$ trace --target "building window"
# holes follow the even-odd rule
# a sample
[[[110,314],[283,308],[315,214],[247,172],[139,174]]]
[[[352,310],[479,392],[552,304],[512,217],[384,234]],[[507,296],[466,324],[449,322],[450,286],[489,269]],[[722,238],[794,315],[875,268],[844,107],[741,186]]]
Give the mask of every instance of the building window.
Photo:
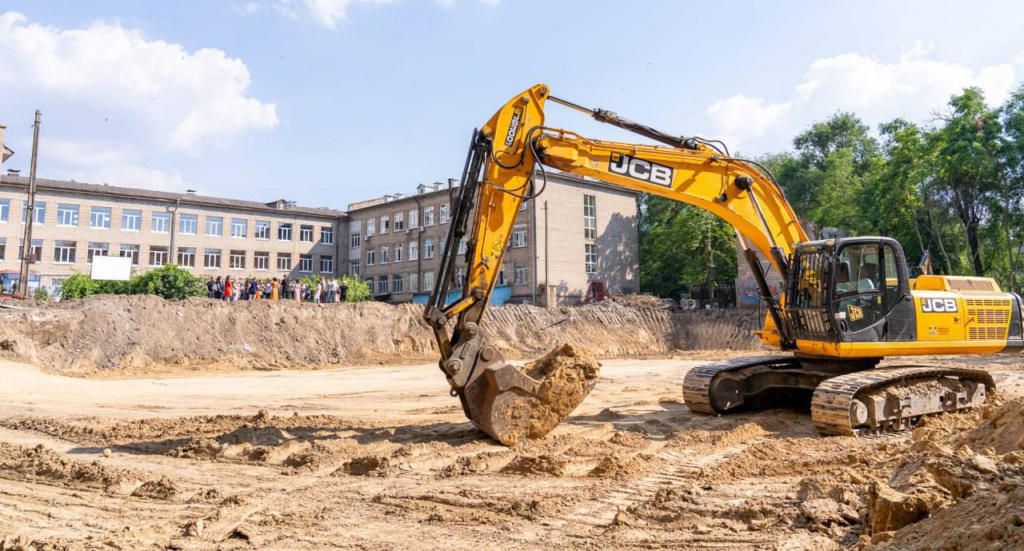
[[[449,203],[445,203],[440,206],[439,213],[439,224],[445,224],[449,223],[450,207]]]
[[[333,256],[320,256],[320,272],[326,274],[332,274],[334,270],[333,263]]]
[[[141,229],[142,210],[132,210],[126,209],[122,211],[122,230],[127,231],[140,231]]]
[[[120,244],[119,256],[123,258],[130,258],[133,266],[139,266],[140,250],[140,245],[134,244]]]
[[[254,259],[253,266],[254,270],[259,271],[269,271],[269,266],[270,252],[254,252]]]
[[[196,249],[193,247],[179,247],[177,251],[177,264],[182,267],[193,268],[195,267],[195,263]]]
[[[360,272],[360,260],[350,260],[349,265],[348,274],[352,276],[358,276]]]
[[[418,210],[409,210],[409,229],[416,229],[418,226]]]
[[[206,216],[205,232],[207,236],[211,236],[218,237],[222,236],[223,217]]]
[[[195,235],[197,231],[198,216],[194,214],[179,214],[179,233],[186,235]]]
[[[170,225],[170,217],[169,213],[163,212],[155,212],[152,214],[151,227],[151,231],[155,233],[169,233]]]
[[[596,240],[596,231],[597,227],[596,216],[596,197],[591,195],[584,195],[584,235],[585,239]]]
[[[204,268],[210,268],[221,269],[221,259],[222,253],[221,249],[210,249],[208,248],[204,250]]]
[[[244,270],[246,266],[246,252],[242,250],[231,250],[229,257],[229,269],[236,270]]]
[[[500,270],[498,273],[497,281],[496,285],[500,286],[504,286],[507,285],[505,273],[505,270]]]
[[[414,272],[414,273],[409,274],[409,278],[408,285],[409,292],[416,292],[419,290],[418,285],[418,274]]]
[[[433,272],[423,272],[422,283],[422,291],[433,291],[433,284],[434,276]]]
[[[42,252],[43,242],[42,240],[32,239],[29,252],[31,262],[33,263],[43,262]],[[24,239],[19,239],[18,258],[20,262],[23,258],[23,251]]]
[[[309,225],[301,225],[300,228],[299,241],[303,243],[312,243],[314,240],[314,227]]]
[[[254,238],[260,240],[270,240],[271,224],[269,221],[256,221],[254,227]]]
[[[376,250],[368,250],[366,253],[366,258],[365,262],[367,266],[372,266],[376,264]]]
[[[149,249],[149,265],[152,267],[158,267],[167,264],[169,257],[168,247],[162,246],[151,246]]]
[[[389,226],[390,220],[389,216],[385,215],[380,217],[380,224],[379,233],[383,235],[389,231]]]
[[[452,288],[457,289],[461,289],[464,287],[465,277],[465,267],[457,267],[453,275],[452,282]]]
[[[585,272],[588,274],[597,274],[597,252],[596,245],[592,244],[585,244]]]
[[[526,247],[526,228],[522,226],[513,229],[511,244],[512,248],[521,248]]]
[[[235,218],[231,218],[231,238],[245,238],[247,235],[247,220],[243,219]]]
[[[403,250],[404,248],[402,244],[395,244],[394,249],[394,263],[398,263],[402,262],[403,258]]]
[[[371,237],[375,235],[376,221],[373,217],[366,220],[366,236]]]
[[[6,199],[0,199],[0,222],[9,222],[10,208],[10,201]]]
[[[393,215],[394,231],[396,232],[403,231],[405,228],[404,217],[404,213],[400,212]]]
[[[528,207],[528,201],[522,201],[520,205],[520,211],[526,211]]]
[[[320,240],[322,244],[327,245],[333,245],[334,239],[334,231],[333,227],[328,226],[326,227],[321,227],[321,235]]]
[[[389,260],[389,248],[386,246],[381,246],[380,253],[379,262],[381,265],[388,264]]]
[[[434,206],[429,206],[424,208],[423,216],[424,220],[423,226],[434,226]]]
[[[404,283],[402,275],[398,274],[392,275],[392,293],[403,293],[403,285]]]
[[[92,263],[94,256],[109,256],[109,243],[89,242],[87,250],[87,262]]]
[[[383,275],[377,278],[377,294],[383,295],[388,293],[388,275]]]
[[[418,256],[418,242],[410,242],[408,246],[408,260],[412,261],[417,260]]]
[[[514,264],[514,285],[529,285],[529,278],[528,267],[524,264]]]
[[[358,231],[350,234],[350,248],[356,249],[361,247],[361,235]]]
[[[34,208],[35,215],[34,218],[34,224],[43,224],[45,220],[45,210],[46,202],[36,201]],[[26,222],[27,217],[28,205],[28,201],[23,201],[23,207],[21,220],[23,224]],[[2,220],[7,222],[7,217]]]
[[[468,241],[466,238],[462,238],[459,243],[458,249],[458,253],[456,253],[461,255],[466,253],[468,248]]]
[[[279,271],[289,272],[292,268],[292,259],[290,253],[277,253],[277,267]]]
[[[57,224],[58,226],[67,227],[77,227],[79,218],[79,205],[63,204],[58,204],[57,216],[58,214]]]
[[[292,241],[292,223],[278,223],[278,240],[283,241]]]
[[[89,207],[89,227],[96,229],[111,229],[111,207]]]
[[[302,254],[299,259],[299,263],[298,270],[304,273],[309,273],[313,272],[313,259],[312,255]]]
[[[434,238],[428,238],[424,239],[423,252],[423,259],[429,259],[433,258],[434,254]]]
[[[75,262],[76,254],[76,242],[72,241],[56,241],[54,248],[54,260],[56,263],[67,264],[72,264]]]

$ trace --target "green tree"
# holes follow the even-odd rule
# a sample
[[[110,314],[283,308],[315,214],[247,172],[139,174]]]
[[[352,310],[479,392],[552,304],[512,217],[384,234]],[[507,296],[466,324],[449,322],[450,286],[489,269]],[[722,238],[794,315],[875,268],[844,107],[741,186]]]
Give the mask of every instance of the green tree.
[[[955,96],[950,101],[950,111],[944,119],[944,124],[929,136],[936,152],[933,190],[941,201],[957,215],[964,228],[970,261],[974,275],[981,276],[985,274],[980,237],[983,222],[989,217],[991,205],[995,202],[999,189],[999,171],[998,160],[1002,128],[996,111],[987,108],[982,91],[976,88],[968,88],[961,95]]]
[[[1020,85],[1000,109],[1000,115],[1003,131],[1001,173],[1000,209],[1002,214],[1003,234],[1005,249],[1007,253],[1006,262],[1007,280],[1011,289],[1017,292],[1021,290],[1016,274],[1020,260],[1022,233],[1024,226],[1024,85]]]
[[[724,221],[698,208],[665,198],[648,195],[642,196],[639,221],[640,243],[640,277],[641,289],[658,296],[670,298],[679,298],[693,286],[707,283],[710,275],[716,282],[733,281],[737,276],[734,229]]]

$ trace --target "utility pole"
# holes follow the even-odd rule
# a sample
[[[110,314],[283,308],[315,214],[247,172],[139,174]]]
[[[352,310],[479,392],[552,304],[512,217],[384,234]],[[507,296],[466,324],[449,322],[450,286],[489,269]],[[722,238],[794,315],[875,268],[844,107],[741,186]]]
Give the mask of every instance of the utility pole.
[[[37,165],[39,134],[41,123],[41,111],[37,109],[35,114],[33,143],[31,157],[26,218],[22,248],[22,257],[18,290],[21,297],[26,298],[28,294],[29,269],[32,238],[32,231],[34,219],[34,207],[36,192]]]

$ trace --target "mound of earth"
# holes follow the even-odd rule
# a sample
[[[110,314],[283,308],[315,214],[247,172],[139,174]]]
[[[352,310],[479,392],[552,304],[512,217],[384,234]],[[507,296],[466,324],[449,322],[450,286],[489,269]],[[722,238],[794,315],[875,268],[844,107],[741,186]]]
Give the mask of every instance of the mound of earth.
[[[1017,399],[1000,406],[989,406],[982,411],[960,416],[947,416],[931,419],[913,432],[914,441],[907,453],[903,454],[886,482],[875,482],[870,493],[867,520],[872,543],[887,549],[934,547],[946,549],[978,548],[989,549],[1020,548],[1024,543],[1024,440],[1024,399]]]
[[[422,319],[422,306],[411,304],[395,305],[373,302],[322,305],[265,300],[230,303],[202,298],[171,302],[155,296],[118,296],[106,295],[59,303],[35,302],[25,309],[0,309],[0,354],[62,373],[93,373],[99,370],[170,371],[185,369],[284,369],[437,361],[436,345],[432,333]],[[491,306],[482,325],[486,338],[509,359],[532,359],[561,343],[570,343],[601,357],[629,357],[670,354],[679,350],[716,349],[750,350],[761,347],[749,331],[758,327],[759,319],[741,311],[679,312],[647,308],[629,308],[611,302],[571,308],[541,308],[525,305]]]

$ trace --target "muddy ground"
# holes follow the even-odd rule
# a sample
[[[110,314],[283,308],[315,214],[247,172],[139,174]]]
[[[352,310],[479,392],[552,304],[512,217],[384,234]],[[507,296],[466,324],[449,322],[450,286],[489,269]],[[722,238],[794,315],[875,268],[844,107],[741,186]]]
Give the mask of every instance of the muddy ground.
[[[779,410],[725,417],[694,416],[681,401],[680,384],[687,370],[713,356],[736,356],[735,351],[650,360],[604,360],[597,387],[567,421],[545,438],[506,448],[479,434],[465,419],[435,365],[380,366],[311,371],[251,371],[180,377],[97,379],[56,375],[22,363],[0,360],[0,543],[0,549],[26,545],[49,549],[220,548],[302,549],[332,547],[364,549],[595,548],[778,549],[859,548],[872,542],[892,548],[1009,548],[1024,544],[1024,490],[1020,490],[1024,416],[1024,368],[1013,358],[985,361],[1000,383],[1000,405],[931,422],[911,434],[859,439],[817,437],[807,414]]]

